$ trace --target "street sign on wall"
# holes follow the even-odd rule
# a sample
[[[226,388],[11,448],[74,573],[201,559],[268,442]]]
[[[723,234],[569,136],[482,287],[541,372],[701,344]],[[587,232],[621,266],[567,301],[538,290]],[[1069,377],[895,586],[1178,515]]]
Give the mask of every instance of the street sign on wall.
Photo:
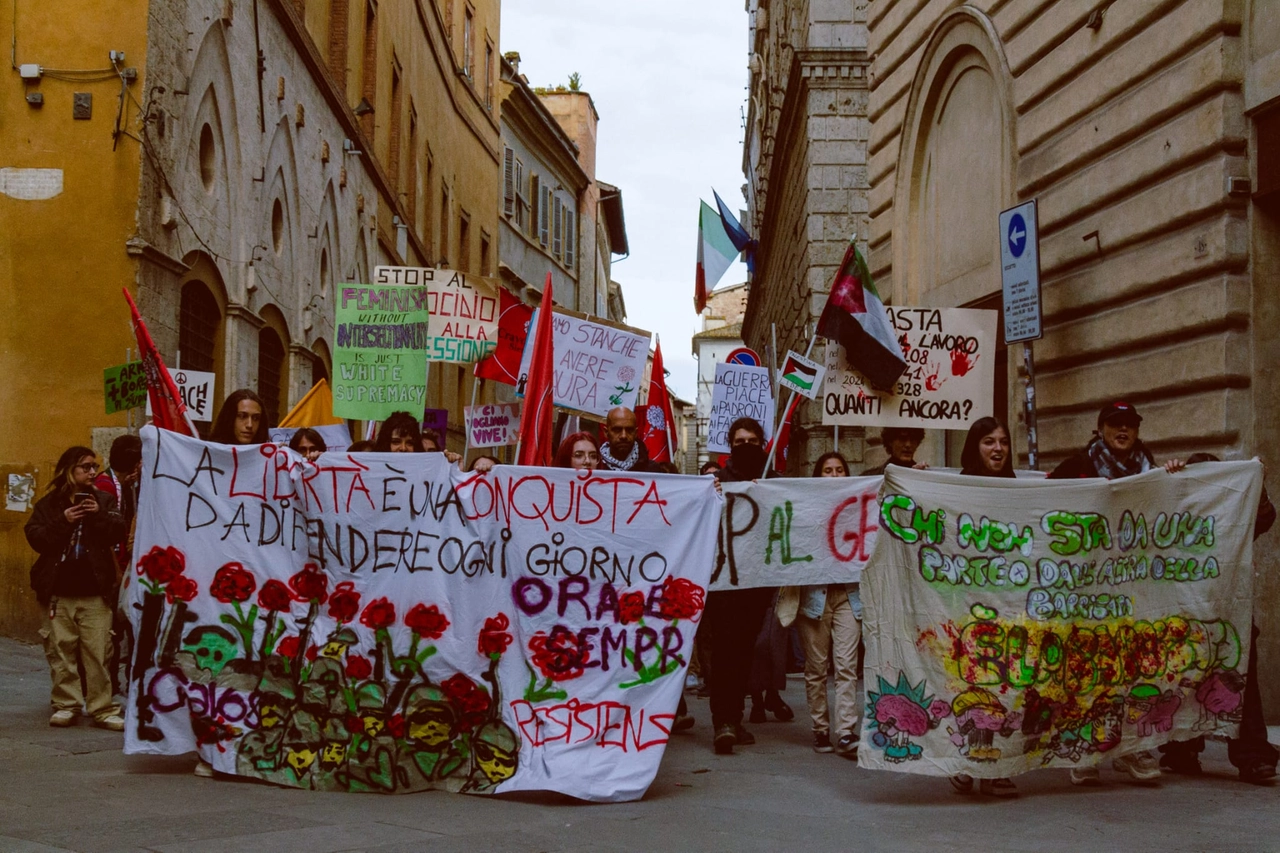
[[[1005,342],[1011,343],[1035,340],[1042,337],[1037,205],[1034,199],[1000,213],[999,222]]]

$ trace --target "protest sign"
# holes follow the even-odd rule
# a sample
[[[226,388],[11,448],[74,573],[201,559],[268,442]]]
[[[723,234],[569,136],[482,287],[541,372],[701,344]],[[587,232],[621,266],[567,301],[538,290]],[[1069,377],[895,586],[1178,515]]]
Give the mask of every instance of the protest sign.
[[[420,411],[424,406],[426,379],[426,358],[429,341],[428,312],[429,292],[424,286],[342,285],[335,314],[333,397],[335,416],[352,419],[383,420],[395,411]]]
[[[427,361],[466,364],[473,363],[489,355],[498,344],[499,286],[495,281],[451,270],[409,267],[375,266],[374,284],[421,286],[427,288],[429,313],[427,355]]]
[[[969,477],[889,466],[880,497],[879,536],[862,578],[867,696],[859,763],[864,767],[926,774],[1007,777],[1040,767],[1084,767],[1168,741],[1237,734],[1250,641],[1253,525],[1261,489],[1261,465],[1256,461],[1196,465],[1175,476],[1160,470],[1120,480],[1045,481]]]
[[[520,419],[520,404],[490,404],[465,407],[465,416],[470,436],[469,443],[472,448],[486,448],[504,446],[514,446],[518,443]]]
[[[334,452],[345,450],[352,443],[349,429],[345,423],[337,424],[323,424],[309,427],[317,432],[325,443],[327,451]],[[300,427],[275,427],[268,430],[270,441],[279,444],[288,444]]]
[[[789,389],[811,400],[816,398],[821,392],[823,379],[826,370],[825,366],[789,350],[778,380],[781,387]]]
[[[147,404],[148,388],[142,361],[134,361],[104,369],[104,384],[105,414],[111,414]]]
[[[175,368],[170,372],[179,396],[188,410],[193,421],[208,422],[213,419],[213,391],[216,375],[212,372],[192,371]],[[151,417],[152,413],[149,397],[146,402],[146,414]]]
[[[425,408],[421,425],[424,431],[429,429],[435,431],[442,441],[447,436],[448,409],[429,408]]]
[[[992,414],[993,400],[997,311],[975,309],[887,308],[908,366],[899,379],[892,393],[881,392],[871,386],[861,374],[849,367],[849,361],[840,344],[829,340],[826,350],[826,374],[823,384],[823,423],[827,425],[871,425],[966,430],[974,420]]]
[[[553,314],[554,382],[553,405],[577,413],[603,419],[613,407],[625,406],[634,410],[649,351],[650,333],[620,324],[557,308]],[[520,365],[516,394],[523,397],[532,355],[533,336],[529,334]],[[536,327],[536,310],[530,328]]]
[[[774,480],[723,483],[724,513],[710,590],[858,582],[875,545],[879,517],[877,494],[883,479],[879,476]]]
[[[126,715],[125,752],[180,755],[194,750],[220,772],[316,790],[394,792],[440,789],[476,793],[550,789],[587,800],[620,801],[640,798],[657,771],[678,705],[713,559],[720,501],[709,478],[499,466],[486,474],[462,473],[440,454],[325,454],[311,464],[285,448],[216,446],[147,427],[135,545],[136,567],[125,595],[135,649]]]
[[[765,367],[722,363],[716,365],[716,369],[708,428],[707,450],[713,452],[730,452],[728,429],[738,417],[752,417],[764,428],[766,442],[772,438],[775,415],[775,402],[772,394],[769,369]]]

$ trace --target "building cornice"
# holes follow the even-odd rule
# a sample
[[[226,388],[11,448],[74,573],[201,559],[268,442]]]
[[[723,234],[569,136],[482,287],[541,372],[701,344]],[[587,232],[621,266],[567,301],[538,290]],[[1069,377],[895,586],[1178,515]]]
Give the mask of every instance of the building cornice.
[[[140,258],[164,269],[178,276],[182,276],[190,270],[190,266],[158,249],[136,233],[125,242],[126,253],[130,256]]]

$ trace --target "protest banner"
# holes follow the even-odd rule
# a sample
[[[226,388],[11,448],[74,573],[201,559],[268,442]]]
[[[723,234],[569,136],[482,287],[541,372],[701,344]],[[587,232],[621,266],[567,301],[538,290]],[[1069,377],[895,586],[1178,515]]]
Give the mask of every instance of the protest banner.
[[[602,419],[614,407],[625,406],[634,410],[649,351],[650,333],[600,318],[561,309],[553,311],[554,385],[553,404],[570,412]],[[533,336],[529,334],[520,364],[516,395],[523,397],[532,355]],[[531,328],[536,327],[537,318],[535,310]]]
[[[908,366],[890,394],[876,390],[861,374],[849,367],[849,361],[841,345],[829,340],[826,349],[826,373],[822,388],[824,425],[867,425],[966,430],[974,420],[992,414],[993,400],[997,311],[977,309],[887,308]]]
[[[789,389],[811,400],[815,399],[822,391],[822,383],[826,370],[825,366],[793,351],[788,352],[779,376],[779,383],[781,387]]]
[[[140,360],[110,367],[104,369],[104,384],[105,414],[111,414],[145,405],[148,397],[148,387],[143,362]]]
[[[363,420],[383,420],[395,411],[420,411],[424,405],[426,386],[426,358],[429,341],[428,290],[422,286],[361,285],[342,285],[336,310],[333,359],[334,371],[332,386],[335,416]]]
[[[724,510],[710,590],[858,582],[874,548],[879,518],[877,494],[883,479],[879,476],[857,477],[723,482]]]
[[[136,569],[124,594],[135,650],[126,714],[125,752],[174,755],[195,751],[220,772],[316,790],[394,792],[440,789],[476,793],[546,789],[597,802],[639,799],[655,776],[676,713],[713,560],[720,501],[709,478],[499,466],[486,474],[462,473],[440,454],[324,454],[313,464],[273,444],[245,448],[215,445],[146,427],[135,545]]]
[[[1045,481],[970,477],[889,466],[880,497],[880,534],[862,578],[867,695],[859,761],[863,767],[933,775],[1008,777],[1040,767],[1084,767],[1168,741],[1237,733],[1250,641],[1252,598],[1252,535],[1261,486],[1261,465],[1256,461],[1197,465],[1173,476],[1161,470],[1119,480]]]
[[[752,417],[764,428],[766,442],[772,438],[775,415],[775,402],[772,393],[769,368],[738,364],[722,363],[716,365],[716,369],[708,427],[707,450],[711,452],[730,452],[728,430],[733,421],[740,417]]]
[[[422,286],[427,289],[429,313],[427,355],[427,361],[463,364],[475,363],[492,353],[498,341],[499,297],[500,286],[493,280],[465,274],[453,270],[410,267],[376,266],[374,270],[374,284],[383,285]]]
[[[518,441],[520,418],[520,404],[489,404],[465,407],[465,417],[470,436],[468,445],[473,448],[487,448],[505,446],[515,446]]]

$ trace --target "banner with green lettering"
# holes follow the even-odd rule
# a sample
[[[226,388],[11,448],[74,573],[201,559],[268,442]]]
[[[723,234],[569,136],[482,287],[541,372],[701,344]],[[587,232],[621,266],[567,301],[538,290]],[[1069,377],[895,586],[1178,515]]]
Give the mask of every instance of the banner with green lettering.
[[[429,316],[427,287],[423,286],[365,285],[352,284],[341,287],[335,313],[335,332],[333,390],[334,414],[342,418],[381,420],[396,411],[407,411],[419,416],[424,409]]]
[[[1252,596],[1252,533],[1262,485],[1262,466],[1255,461],[1195,465],[1174,476],[1160,470],[1121,480],[1036,481],[974,477],[889,466],[880,496],[879,536],[862,577],[866,643],[866,708],[859,761],[863,767],[936,775],[1007,777],[1041,767],[1092,766],[1124,754],[1204,734],[1234,736],[1238,729],[1249,649]]]

